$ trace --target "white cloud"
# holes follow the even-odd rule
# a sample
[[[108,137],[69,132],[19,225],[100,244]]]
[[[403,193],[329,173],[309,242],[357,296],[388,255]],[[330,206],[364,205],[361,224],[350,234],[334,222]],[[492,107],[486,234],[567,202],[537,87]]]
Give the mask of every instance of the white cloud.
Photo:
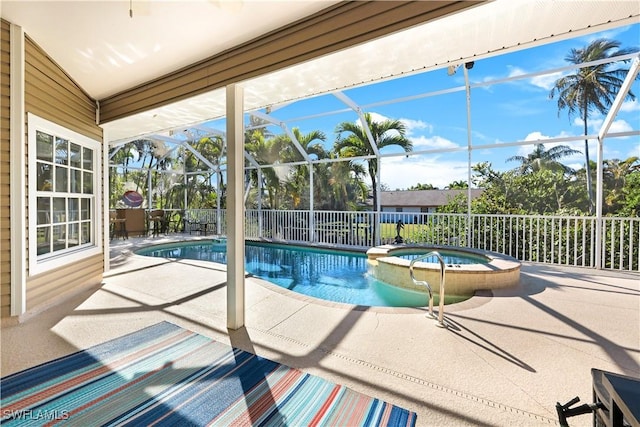
[[[615,120],[611,125],[611,126],[609,130],[610,133],[621,132],[628,132],[633,130],[633,128],[627,121],[623,120]]]
[[[506,66],[509,70],[508,74],[508,78],[519,76],[527,74],[527,72],[521,68],[516,66]]]
[[[388,186],[391,190],[408,188],[419,183],[430,184],[442,189],[453,181],[460,180],[466,180],[468,175],[467,168],[467,162],[463,161],[444,161],[438,156],[430,156],[428,159],[423,156],[417,157],[401,157],[385,158],[382,160],[381,175],[381,182]]]
[[[531,141],[542,140],[551,138],[550,136],[544,135],[539,131],[535,131],[530,133],[526,136],[524,140],[527,141]]]
[[[584,121],[579,117],[575,117],[572,122],[574,126],[579,126],[581,129],[584,125]],[[589,125],[592,126],[599,120],[597,119],[589,119]],[[601,118],[600,121],[601,123]]]
[[[546,91],[550,91],[553,87],[556,81],[562,76],[562,72],[555,72],[553,73],[534,76],[528,79],[520,79],[510,82],[513,84],[517,84],[524,85],[529,84],[534,87],[543,89]],[[507,78],[511,78],[525,75],[532,72],[517,66],[508,66],[509,72],[508,70]]]
[[[640,143],[639,143],[632,147],[631,147],[630,151],[627,154],[626,158],[631,157],[640,157]]]
[[[550,91],[555,84],[555,82],[563,75],[559,72],[555,72],[557,73],[547,74],[535,76],[530,79],[530,83],[534,86]]]
[[[581,163],[577,163],[579,162],[573,163],[569,163],[565,165],[567,166],[575,171],[582,169],[583,169],[585,164],[584,161]]]
[[[372,121],[377,123],[382,122],[389,119],[389,118],[385,116],[375,112],[371,112],[368,114],[370,114]]]
[[[426,130],[430,133],[433,132],[433,125],[430,124],[422,120],[418,120],[405,118],[397,119],[404,124],[406,128],[406,136],[410,136],[414,134],[417,130]],[[387,120],[397,120],[375,112],[369,112],[372,122],[378,123],[383,122]],[[355,123],[361,125],[360,120],[356,120]]]
[[[422,136],[411,138],[413,145],[414,151],[426,150],[431,149],[442,149],[459,147],[459,145],[443,137],[437,135],[430,137]]]
[[[430,124],[421,120],[417,120],[403,118],[399,120],[405,125],[406,129],[406,136],[410,136],[414,134],[415,131],[420,130],[426,130],[430,133],[434,132],[433,131],[433,125]]]
[[[640,104],[637,99],[636,100],[623,102],[620,111],[625,112],[631,112],[640,111]]]
[[[546,135],[539,131],[533,131],[526,136],[524,140],[527,141],[538,141],[543,144],[546,150],[559,145],[567,146],[578,151],[581,153],[566,157],[561,161],[566,164],[572,161],[579,161],[584,158],[584,141],[558,142],[546,142],[546,140],[553,138],[564,138],[562,137],[572,136],[563,131],[559,134],[554,136]],[[534,145],[524,145],[518,147],[516,155],[526,156],[534,151]],[[596,146],[594,141],[590,141],[590,150],[594,150]]]
[[[629,124],[626,120],[621,119],[613,121],[609,129],[609,133],[624,132],[632,131],[634,130],[633,126]],[[604,117],[601,115],[597,115],[599,116],[593,118],[589,118],[588,121],[589,132],[595,133],[599,132],[604,122]],[[582,119],[576,118],[573,122],[574,126],[578,126],[582,129],[584,123]]]

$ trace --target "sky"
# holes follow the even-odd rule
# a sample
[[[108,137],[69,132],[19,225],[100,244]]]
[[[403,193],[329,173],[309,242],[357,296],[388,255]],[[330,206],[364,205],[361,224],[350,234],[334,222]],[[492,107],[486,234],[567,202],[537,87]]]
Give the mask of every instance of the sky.
[[[520,163],[505,160],[515,155],[525,156],[533,150],[533,142],[544,143],[544,139],[583,135],[583,122],[578,118],[569,116],[566,110],[558,112],[557,99],[550,99],[549,94],[554,83],[563,73],[546,74],[472,88],[470,96],[470,112],[471,136],[467,131],[467,109],[463,70],[459,67],[453,76],[442,69],[342,91],[377,120],[388,118],[403,121],[414,151],[464,148],[470,143],[474,148],[471,152],[471,164],[488,161],[496,171],[516,168]],[[471,85],[556,69],[570,64],[564,59],[572,48],[583,48],[598,37],[620,41],[622,48],[640,49],[640,23],[477,61],[468,72]],[[406,189],[421,182],[443,188],[454,181],[467,180],[469,153],[465,150],[459,152],[447,151],[407,157],[403,156],[383,158],[381,170],[381,181],[389,190]],[[332,94],[327,94],[273,109],[271,115],[291,128],[297,127],[304,134],[318,129],[327,135],[325,146],[330,149],[336,138],[335,128],[339,123],[358,120],[356,114]],[[625,159],[631,156],[640,156],[640,135],[606,139],[603,152],[605,159]],[[640,131],[640,100],[624,102],[609,132]],[[589,133],[596,134],[605,118],[600,113],[593,113],[588,121]],[[402,102],[389,102],[396,99],[452,89],[457,89],[450,93]],[[565,158],[564,163],[576,169],[584,167],[584,154]],[[519,141],[532,141],[532,145],[503,147],[488,149],[481,146],[513,143]],[[573,141],[561,143],[584,153],[584,141]],[[590,141],[589,153],[592,160],[596,159],[596,141]],[[637,78],[631,91],[640,97],[640,82]],[[399,152],[390,147],[382,153]],[[547,149],[557,144],[547,143]],[[275,132],[282,132],[277,128],[271,128]]]

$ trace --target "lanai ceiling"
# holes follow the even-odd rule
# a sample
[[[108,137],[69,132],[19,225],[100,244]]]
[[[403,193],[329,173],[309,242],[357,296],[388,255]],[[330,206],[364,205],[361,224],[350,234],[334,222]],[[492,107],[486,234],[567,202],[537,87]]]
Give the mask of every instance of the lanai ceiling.
[[[142,0],[112,1],[22,1],[4,0],[0,2],[2,17],[20,26],[91,96],[99,100],[168,74],[338,3],[332,0],[312,1],[209,0],[173,1]],[[634,0],[603,1],[498,0],[487,2],[465,2],[463,10],[417,26],[363,43],[293,66],[240,82],[245,91],[245,109],[249,111],[380,80],[449,66],[557,40],[628,24],[640,22],[640,3]],[[103,124],[108,139],[113,145],[141,135],[147,135],[223,117],[225,113],[225,94],[222,88],[194,97]]]

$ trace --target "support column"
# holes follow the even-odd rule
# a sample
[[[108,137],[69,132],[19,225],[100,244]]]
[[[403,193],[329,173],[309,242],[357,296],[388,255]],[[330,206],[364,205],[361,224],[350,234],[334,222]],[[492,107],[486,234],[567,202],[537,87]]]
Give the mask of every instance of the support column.
[[[468,70],[472,67],[473,63],[470,63],[471,67],[467,69],[467,64],[463,64],[463,70],[465,83],[466,101],[467,132],[467,143],[468,165],[468,174],[467,203],[466,230],[467,238],[466,245],[471,249],[472,244],[471,197],[471,173],[472,151],[472,140],[471,117],[471,100]]]
[[[110,177],[108,131],[103,129],[102,150],[102,155],[101,159],[102,163],[103,179],[102,191],[103,209],[101,210],[102,214],[103,227],[102,232],[104,237],[103,240],[103,249],[104,255],[103,268],[104,272],[108,272],[110,268],[110,203],[109,196],[111,192],[110,183]],[[99,103],[96,102],[96,110],[97,120],[98,122],[99,110]]]
[[[189,208],[187,191],[188,179],[187,173],[183,167],[183,189],[184,187],[183,193],[184,211],[185,213],[183,219],[183,231],[186,231],[186,226],[184,220]]]
[[[245,316],[245,269],[244,224],[245,212],[243,199],[244,149],[243,100],[243,88],[237,85],[229,85],[226,89],[226,123],[228,169],[227,182],[228,187],[227,196],[227,325],[228,329],[238,329],[244,326]]]
[[[263,187],[262,183],[263,177],[262,173],[262,169],[258,168],[257,170],[258,188],[258,197],[257,195],[258,203],[258,237],[262,238],[264,234],[263,231],[263,221],[262,198]]]
[[[220,167],[218,158],[218,168],[216,171],[216,229],[215,233],[220,236],[221,232],[221,191],[222,187],[221,182],[222,173],[219,167]]]
[[[147,170],[147,190],[148,206],[148,210],[150,211],[154,208],[153,203],[153,199],[152,195],[153,191],[152,184],[152,175],[151,177],[152,171],[150,167]]]
[[[27,258],[27,218],[25,201],[27,197],[26,168],[25,114],[24,91],[25,71],[24,67],[25,49],[24,32],[22,28],[12,24],[10,28],[10,124],[10,147],[11,165],[10,176],[11,180],[10,191],[10,217],[11,249],[10,253],[11,277],[11,316],[20,316],[26,312],[26,280]]]
[[[311,243],[316,241],[314,232],[315,228],[314,198],[314,178],[313,163],[310,162],[308,165],[309,169],[310,183],[310,195],[309,216],[309,220],[307,225],[308,229],[307,228],[308,235],[307,242]]]

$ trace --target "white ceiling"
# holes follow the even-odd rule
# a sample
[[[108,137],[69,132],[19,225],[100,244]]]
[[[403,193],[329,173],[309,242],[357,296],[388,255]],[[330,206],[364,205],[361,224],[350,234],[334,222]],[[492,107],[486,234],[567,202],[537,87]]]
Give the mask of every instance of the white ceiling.
[[[1,0],[2,18],[22,27],[29,36],[37,43],[93,98],[102,99],[199,61],[330,6],[336,0],[306,1],[228,0],[66,0]]]
[[[309,1],[209,0],[180,2],[151,0],[133,0],[133,18],[129,17],[129,1],[2,1],[2,17],[23,27],[28,35],[44,48],[90,95],[98,99],[166,74],[329,6],[336,1]],[[280,71],[242,82],[245,92],[245,110],[251,110],[401,75],[440,68],[455,64],[609,28],[640,22],[640,2],[633,0],[590,1],[570,0],[495,0],[404,31]],[[190,99],[104,124],[107,139],[113,143],[134,137],[198,123],[225,116],[224,90],[217,90]]]

